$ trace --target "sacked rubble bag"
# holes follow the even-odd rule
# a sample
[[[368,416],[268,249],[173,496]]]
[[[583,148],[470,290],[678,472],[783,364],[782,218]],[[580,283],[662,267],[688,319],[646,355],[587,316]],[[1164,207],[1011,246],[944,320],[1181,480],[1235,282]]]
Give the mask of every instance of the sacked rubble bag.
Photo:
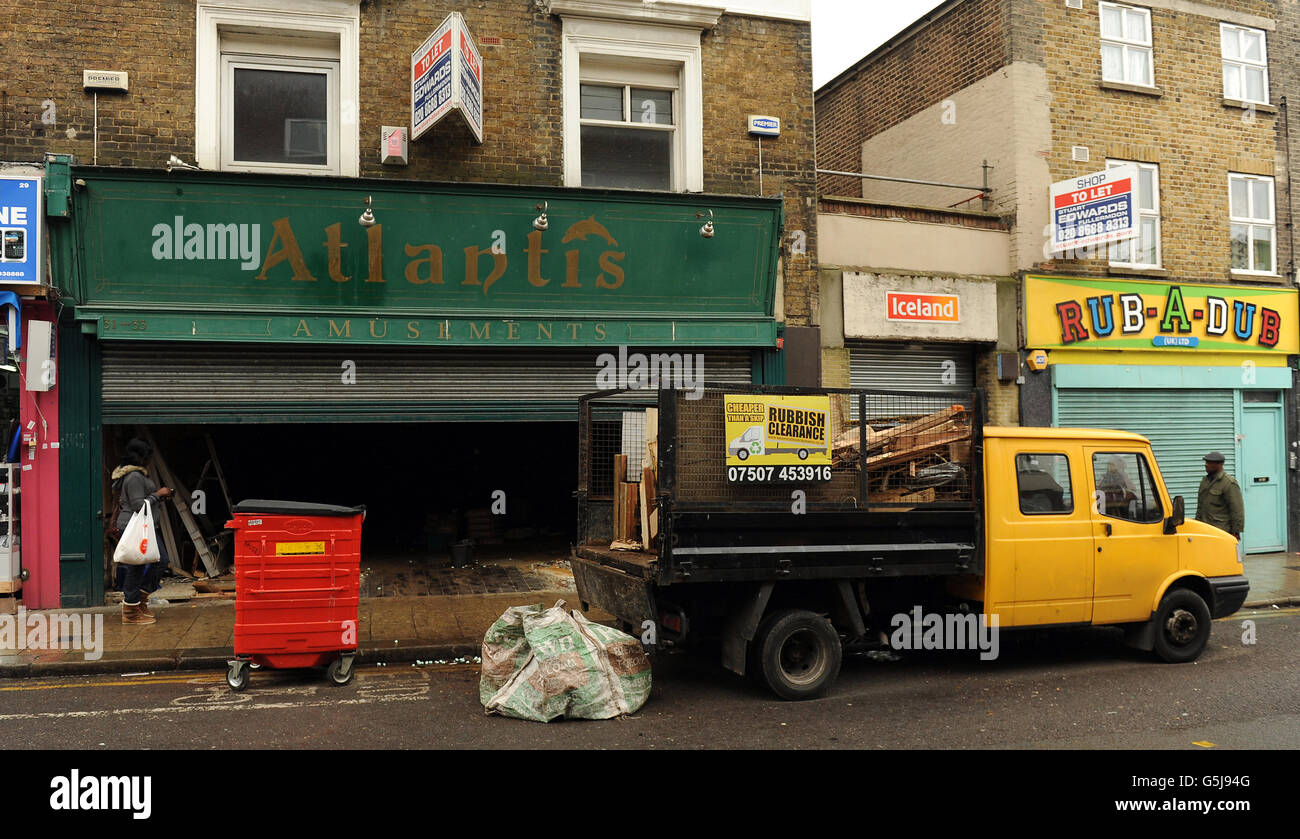
[[[497,620],[484,637],[480,697],[487,713],[544,722],[561,717],[580,719],[607,719],[639,711],[651,690],[651,665],[639,640],[618,630],[588,621],[580,612],[567,612],[562,600],[548,610],[540,606],[512,607]]]

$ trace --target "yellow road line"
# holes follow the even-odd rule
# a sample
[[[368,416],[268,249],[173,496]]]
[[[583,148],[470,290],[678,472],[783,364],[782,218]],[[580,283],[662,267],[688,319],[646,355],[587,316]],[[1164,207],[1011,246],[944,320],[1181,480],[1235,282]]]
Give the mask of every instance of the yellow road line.
[[[57,683],[44,683],[7,687],[0,687],[0,692],[42,690],[69,688],[145,685],[152,684],[181,684],[190,683],[197,684],[214,683],[224,681],[224,676],[169,676],[149,677],[129,680]]]

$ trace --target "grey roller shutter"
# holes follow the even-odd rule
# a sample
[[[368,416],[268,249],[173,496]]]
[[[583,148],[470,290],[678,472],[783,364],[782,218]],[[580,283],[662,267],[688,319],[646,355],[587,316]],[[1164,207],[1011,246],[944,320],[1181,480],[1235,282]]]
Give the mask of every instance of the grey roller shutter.
[[[288,346],[268,344],[160,344],[106,341],[102,346],[103,422],[257,422],[577,420],[576,397],[599,389],[597,379],[599,349],[467,349]],[[706,386],[752,383],[751,351],[747,350],[690,349],[703,355]],[[355,365],[354,383],[344,383],[345,362]]]
[[[1056,426],[1063,427],[1117,429],[1141,434],[1149,439],[1171,496],[1183,495],[1188,518],[1194,517],[1200,480],[1205,474],[1203,456],[1216,449],[1226,457],[1225,469],[1235,475],[1234,391],[1228,390],[1117,390],[1059,389]]]
[[[853,389],[900,391],[934,394],[949,393],[967,398],[975,387],[974,348],[964,344],[918,344],[903,342],[857,343],[850,346],[850,382]],[[952,400],[941,398],[920,400],[914,407],[918,413],[938,410],[952,404]],[[897,400],[881,404],[874,408],[869,398],[867,411],[872,418],[896,412]],[[852,410],[852,418],[856,420],[856,403]]]

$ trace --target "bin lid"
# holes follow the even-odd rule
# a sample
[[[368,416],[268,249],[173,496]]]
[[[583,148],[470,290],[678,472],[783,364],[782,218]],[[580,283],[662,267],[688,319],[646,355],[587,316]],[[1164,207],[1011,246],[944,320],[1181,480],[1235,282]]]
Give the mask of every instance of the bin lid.
[[[335,505],[294,501],[250,499],[239,502],[233,506],[231,513],[238,514],[297,515],[314,516],[348,516],[360,514],[366,511],[365,505],[350,507]]]

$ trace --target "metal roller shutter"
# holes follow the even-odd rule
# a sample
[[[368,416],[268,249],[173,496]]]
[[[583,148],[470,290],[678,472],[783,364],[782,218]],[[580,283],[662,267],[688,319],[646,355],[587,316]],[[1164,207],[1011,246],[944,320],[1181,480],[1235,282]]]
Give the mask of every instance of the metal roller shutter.
[[[103,422],[212,423],[577,420],[576,397],[597,390],[598,349],[401,349],[327,346],[293,347],[265,344],[222,344],[192,345],[104,342],[102,346]],[[706,387],[753,382],[750,350],[691,349],[704,357]],[[343,383],[346,361],[355,363],[355,384]],[[663,348],[642,352],[670,352]]]
[[[1235,475],[1234,391],[1228,390],[1110,390],[1060,389],[1057,393],[1057,426],[1125,430],[1148,437],[1171,496],[1183,495],[1188,519],[1195,515],[1199,483],[1205,473],[1203,456],[1216,449],[1225,455],[1225,470]]]
[[[903,391],[930,393],[950,393],[967,397],[975,388],[974,349],[968,344],[915,344],[900,342],[858,343],[850,347],[850,385],[856,389]],[[936,411],[949,406],[953,400],[938,398],[919,401],[916,406],[918,412]],[[868,413],[872,416],[889,414],[894,410],[882,404],[878,412],[868,399]],[[856,420],[857,408],[855,403],[852,409],[852,419]]]

